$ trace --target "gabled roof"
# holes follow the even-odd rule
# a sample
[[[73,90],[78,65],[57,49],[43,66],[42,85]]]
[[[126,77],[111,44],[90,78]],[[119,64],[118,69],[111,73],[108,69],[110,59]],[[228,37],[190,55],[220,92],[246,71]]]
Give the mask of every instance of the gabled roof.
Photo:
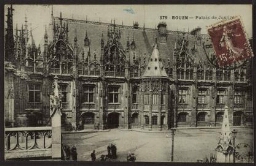
[[[166,73],[164,66],[163,68],[162,60],[159,55],[159,51],[157,47],[157,44],[155,44],[151,57],[149,60],[148,64],[143,75],[143,77],[168,77]]]

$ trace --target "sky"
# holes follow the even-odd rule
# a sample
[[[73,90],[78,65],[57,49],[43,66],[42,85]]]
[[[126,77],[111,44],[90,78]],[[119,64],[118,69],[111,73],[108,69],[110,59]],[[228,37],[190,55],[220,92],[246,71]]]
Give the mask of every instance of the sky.
[[[198,26],[202,28],[202,33],[207,34],[207,26],[211,25],[220,21],[225,18],[229,19],[235,16],[240,16],[244,26],[248,38],[252,38],[252,5],[240,5],[235,5],[13,5],[14,11],[13,21],[15,29],[17,23],[19,29],[24,23],[26,15],[29,27],[31,27],[35,41],[38,45],[43,38],[45,27],[49,25],[51,17],[51,11],[53,7],[53,15],[59,17],[61,11],[63,18],[70,18],[82,20],[85,20],[87,15],[87,21],[99,21],[109,23],[115,19],[115,24],[122,24],[132,26],[136,20],[141,28],[145,24],[145,28],[153,28],[157,27],[158,23],[162,21],[166,22],[168,30],[190,31]],[[8,4],[5,7],[5,15],[7,12]],[[189,19],[182,19],[182,16],[186,17]],[[181,19],[178,19],[180,15]]]

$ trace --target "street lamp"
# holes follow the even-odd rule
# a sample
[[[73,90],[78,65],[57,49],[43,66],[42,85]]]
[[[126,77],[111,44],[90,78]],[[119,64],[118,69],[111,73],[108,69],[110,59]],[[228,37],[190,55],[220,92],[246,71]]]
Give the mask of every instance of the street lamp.
[[[171,154],[171,161],[173,161],[174,151],[174,137],[176,129],[174,128],[171,129],[172,133],[172,141]]]
[[[235,142],[237,131],[236,129],[233,129],[232,133],[233,135],[233,163],[235,163],[235,154],[236,148],[235,150],[236,146],[235,148]]]

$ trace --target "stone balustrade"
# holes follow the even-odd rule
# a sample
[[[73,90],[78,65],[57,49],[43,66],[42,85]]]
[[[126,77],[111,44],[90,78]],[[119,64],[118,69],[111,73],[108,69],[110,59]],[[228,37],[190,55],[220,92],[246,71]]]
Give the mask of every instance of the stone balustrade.
[[[52,127],[18,127],[14,128],[5,128],[5,159],[29,158],[40,157],[51,157],[52,148]]]

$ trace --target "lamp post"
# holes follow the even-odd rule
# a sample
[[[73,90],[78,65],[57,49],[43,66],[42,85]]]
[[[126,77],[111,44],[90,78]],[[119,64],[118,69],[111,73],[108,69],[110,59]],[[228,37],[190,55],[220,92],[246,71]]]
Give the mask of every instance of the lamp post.
[[[235,163],[235,151],[236,153],[235,141],[237,132],[234,128],[232,132],[233,136],[233,163]]]
[[[171,154],[171,160],[173,163],[174,149],[174,137],[176,129],[174,128],[171,129],[172,133],[172,141]]]

